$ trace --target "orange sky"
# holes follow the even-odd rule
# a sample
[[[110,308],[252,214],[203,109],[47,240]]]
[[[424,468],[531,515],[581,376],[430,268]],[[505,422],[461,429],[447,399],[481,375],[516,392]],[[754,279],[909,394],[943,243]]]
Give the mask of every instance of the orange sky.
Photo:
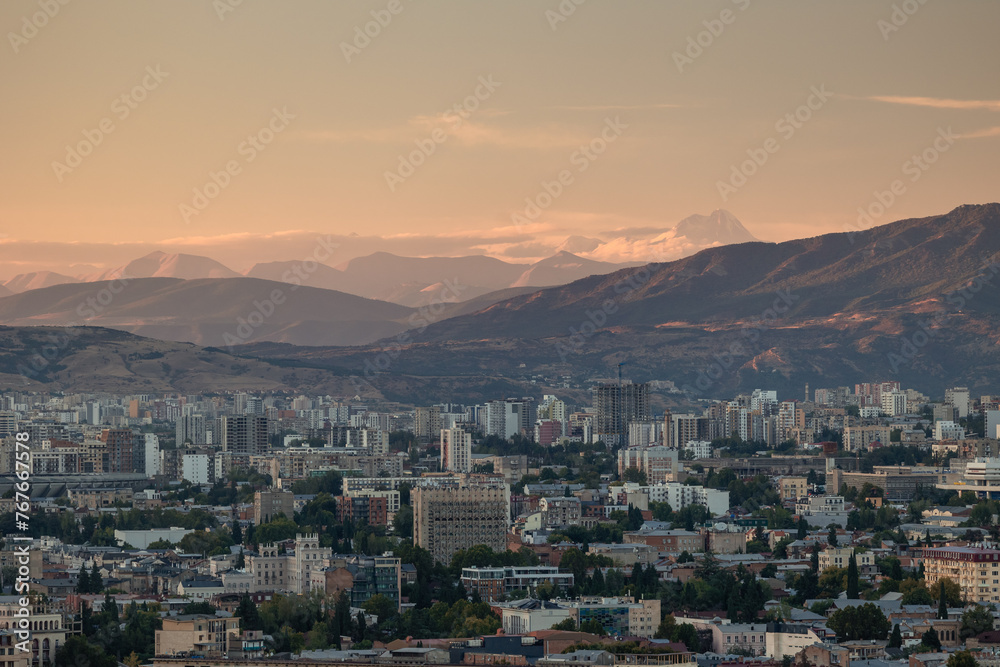
[[[842,230],[897,179],[905,187],[876,223],[946,212],[957,205],[997,200],[1000,93],[997,89],[999,3],[960,0],[924,3],[911,16],[893,15],[893,2],[850,0],[823,2],[589,0],[564,17],[556,0],[518,3],[385,0],[371,2],[198,0],[79,2],[8,0],[0,5],[0,25],[7,36],[0,67],[6,97],[0,112],[4,158],[0,164],[0,258],[12,274],[18,266],[67,269],[115,265],[157,247],[226,253],[231,264],[295,257],[318,234],[394,237],[386,246],[405,254],[487,253],[520,261],[550,253],[572,235],[603,240],[651,237],[691,214],[730,209],[759,239],[780,240]],[[907,172],[907,160],[932,148],[941,128],[957,135],[926,169]],[[600,260],[642,259],[642,244],[609,245]],[[756,156],[744,184],[732,170]]]

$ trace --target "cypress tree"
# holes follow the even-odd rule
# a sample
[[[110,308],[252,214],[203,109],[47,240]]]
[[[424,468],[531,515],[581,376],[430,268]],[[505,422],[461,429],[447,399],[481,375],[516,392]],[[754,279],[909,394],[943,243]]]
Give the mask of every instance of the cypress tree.
[[[847,575],[847,583],[846,594],[848,599],[859,599],[859,576],[857,563],[855,555],[852,553],[849,560]]]

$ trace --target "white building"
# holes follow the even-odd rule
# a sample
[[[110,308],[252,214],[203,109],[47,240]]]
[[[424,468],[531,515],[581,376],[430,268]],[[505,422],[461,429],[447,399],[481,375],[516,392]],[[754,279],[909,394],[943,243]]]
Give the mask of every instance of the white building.
[[[964,428],[952,421],[942,420],[934,423],[934,438],[937,440],[962,440],[965,436]]]
[[[145,434],[144,450],[145,466],[144,470],[147,477],[151,477],[160,474],[160,456],[158,436],[154,434],[149,433]]]
[[[689,440],[682,448],[682,449],[690,452],[694,459],[708,459],[713,457],[713,449],[710,441],[696,440]]]
[[[954,406],[957,410],[959,418],[968,417],[969,413],[970,399],[970,394],[967,387],[958,387],[945,390],[945,402]]]
[[[897,390],[882,393],[881,398],[882,409],[885,414],[889,416],[899,416],[907,414],[907,396],[905,392]]]
[[[182,478],[194,484],[208,484],[210,480],[210,457],[206,454],[184,454],[182,461]]]
[[[461,429],[453,428],[451,429],[442,429],[440,433],[440,445],[441,467],[442,471],[457,472],[472,472],[472,441],[471,434]]]
[[[647,486],[650,501],[669,503],[671,508],[675,511],[692,504],[704,505],[714,517],[724,514],[730,509],[729,492],[700,486],[688,486],[674,481],[661,484]]]
[[[190,533],[194,532],[193,530],[175,527],[169,528],[141,530],[115,530],[114,535],[119,546],[127,543],[138,549],[147,549],[150,544],[159,541],[166,541],[175,544],[179,543],[183,537]]]

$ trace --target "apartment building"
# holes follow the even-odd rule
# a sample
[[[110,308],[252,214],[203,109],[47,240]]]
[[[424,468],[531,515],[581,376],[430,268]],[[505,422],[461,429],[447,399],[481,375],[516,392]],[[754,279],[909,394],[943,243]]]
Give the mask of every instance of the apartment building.
[[[663,446],[653,446],[618,450],[618,471],[619,477],[623,477],[627,469],[636,469],[645,473],[647,483],[651,485],[677,481],[676,477],[681,469],[679,461],[679,450]]]
[[[270,490],[268,491],[256,491],[254,497],[254,523],[258,525],[268,522],[274,517],[281,514],[288,518],[292,518],[294,511],[294,494],[290,491]]]
[[[544,584],[549,584],[560,591],[566,591],[574,585],[574,575],[560,572],[558,567],[550,566],[520,566],[518,567],[497,567],[483,568],[475,567],[463,568],[460,581],[469,593],[476,591],[484,601],[497,601],[514,591],[535,589]]]
[[[875,564],[874,553],[866,551],[856,554],[853,547],[829,547],[819,553],[819,569],[821,573],[832,567],[847,568],[852,553],[859,567],[871,566]]]
[[[448,564],[456,551],[483,544],[500,553],[506,549],[506,535],[509,522],[509,489],[506,483],[490,486],[464,483],[460,485],[444,485],[437,487],[418,487],[411,493],[414,515],[414,541],[417,545],[430,551],[436,561]]]
[[[796,501],[800,498],[808,497],[808,486],[807,478],[803,477],[782,477],[779,481],[779,490],[781,499]]]
[[[163,617],[163,629],[155,631],[155,656],[174,656],[195,654],[207,657],[224,657],[240,634],[238,617],[221,618],[202,614]]]
[[[932,591],[941,579],[948,578],[960,585],[965,601],[983,604],[1000,602],[1000,550],[974,547],[943,547],[932,549],[924,549],[922,554],[927,587]]]

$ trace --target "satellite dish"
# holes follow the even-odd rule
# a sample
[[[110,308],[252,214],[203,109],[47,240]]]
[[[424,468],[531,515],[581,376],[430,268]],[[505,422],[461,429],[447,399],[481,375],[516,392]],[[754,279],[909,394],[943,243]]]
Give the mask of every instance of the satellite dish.
[[[726,526],[728,525],[722,522],[719,522],[714,525],[715,530],[720,531],[725,530]]]

